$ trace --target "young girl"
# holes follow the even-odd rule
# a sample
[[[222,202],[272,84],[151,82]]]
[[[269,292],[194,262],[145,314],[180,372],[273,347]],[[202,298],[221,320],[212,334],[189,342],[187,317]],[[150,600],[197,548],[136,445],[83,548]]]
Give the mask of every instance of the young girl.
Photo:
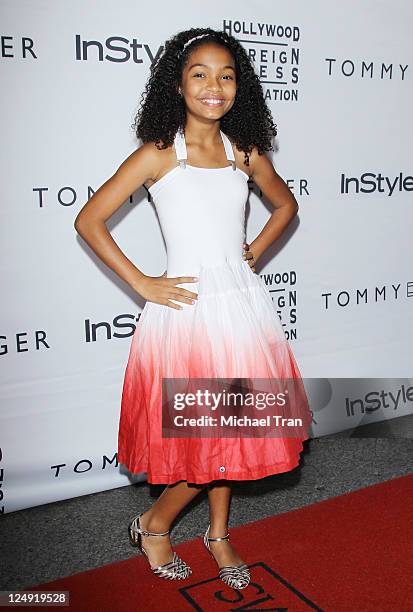
[[[169,404],[162,394],[162,381],[223,378],[269,379],[290,378],[300,383],[301,376],[265,285],[255,271],[255,263],[297,214],[298,204],[264,152],[272,149],[271,140],[277,133],[264,99],[262,87],[243,46],[230,35],[208,28],[197,28],[179,33],[165,42],[164,51],[152,67],[144,99],[134,125],[137,135],[145,143],[129,156],[83,208],[76,219],[75,228],[107,265],[146,299],[132,342],[124,379],[118,437],[118,460],[134,473],[146,472],[148,482],[168,485],[152,507],[134,517],[128,525],[129,540],[145,554],[152,570],[162,578],[181,579],[191,575],[191,568],[172,550],[168,532],[178,513],[206,486],[209,503],[209,524],[203,537],[205,546],[216,561],[221,579],[234,589],[246,588],[250,579],[249,569],[229,542],[228,519],[232,480],[251,480],[296,468],[311,419],[305,393],[296,392],[289,407],[290,413],[304,422],[297,436],[197,434],[188,426],[184,434],[162,427]],[[125,257],[107,230],[105,223],[133,192],[144,184],[155,204],[167,248],[167,271],[159,277],[147,276]],[[277,209],[250,246],[245,243],[245,206],[249,192],[248,181],[252,179]]]

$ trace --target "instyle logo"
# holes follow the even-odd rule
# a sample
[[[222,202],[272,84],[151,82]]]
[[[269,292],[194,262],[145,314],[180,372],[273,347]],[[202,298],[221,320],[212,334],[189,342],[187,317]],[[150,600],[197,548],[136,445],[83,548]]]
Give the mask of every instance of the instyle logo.
[[[361,397],[353,398],[345,397],[345,405],[346,415],[350,417],[355,416],[356,413],[361,415],[372,413],[378,410],[393,411],[393,413],[405,405],[413,402],[413,386],[407,387],[403,384],[399,388],[394,391],[386,391],[383,389],[379,391],[371,391],[366,393]],[[390,418],[396,416],[391,413]],[[385,419],[388,415],[383,416]]]
[[[106,321],[94,322],[87,318],[84,323],[85,327],[85,338],[86,342],[95,342],[98,340],[110,340],[114,338],[128,338],[132,336],[137,326],[132,321],[139,321],[141,313],[137,316],[126,314],[118,315],[110,322]],[[123,330],[121,333],[116,330]]]
[[[409,298],[413,297],[413,282],[406,282],[401,291],[401,283],[396,285],[392,284],[388,286],[385,285],[368,288],[354,288],[351,292],[347,290],[341,290],[334,293],[330,292],[321,294],[324,299],[324,309],[328,310],[336,306],[341,308],[358,306],[364,304],[391,301],[398,301],[404,298]]]
[[[264,93],[266,101],[298,101],[298,91],[300,50],[298,46],[301,35],[299,27],[282,24],[236,21],[225,19],[222,23],[222,30],[236,37],[246,50],[254,66],[255,71],[264,87]]]
[[[151,63],[155,61],[162,52],[163,48],[162,45],[157,51],[155,55],[149,45],[145,43],[140,43],[134,38],[130,40],[124,37],[116,36],[107,37],[103,42],[99,40],[87,40],[82,38],[79,33],[75,37],[75,59],[81,61],[91,61],[122,63],[131,61],[136,64]]]
[[[343,173],[341,174],[340,189],[340,194],[380,193],[390,197],[395,193],[409,192],[413,191],[413,175],[404,175],[402,171],[398,175],[391,177],[385,176],[380,172],[376,174],[372,172],[366,172],[359,176],[347,176]]]
[[[331,77],[338,77],[375,80],[393,80],[402,81],[406,80],[408,64],[397,64],[361,60],[343,59],[331,58],[325,58],[327,65],[327,74]]]

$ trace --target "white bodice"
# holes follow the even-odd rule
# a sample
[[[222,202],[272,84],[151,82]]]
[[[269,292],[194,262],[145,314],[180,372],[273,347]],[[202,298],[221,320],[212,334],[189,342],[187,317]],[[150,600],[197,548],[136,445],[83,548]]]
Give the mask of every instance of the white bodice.
[[[242,259],[245,236],[245,205],[249,195],[248,175],[236,166],[232,144],[226,135],[220,131],[229,165],[221,168],[204,168],[192,166],[187,163],[187,154],[184,133],[178,130],[175,136],[174,145],[178,165],[168,172],[148,189],[153,199],[159,219],[167,250],[167,276],[188,275],[197,275],[201,267],[213,267],[223,265],[227,262],[240,263]]]

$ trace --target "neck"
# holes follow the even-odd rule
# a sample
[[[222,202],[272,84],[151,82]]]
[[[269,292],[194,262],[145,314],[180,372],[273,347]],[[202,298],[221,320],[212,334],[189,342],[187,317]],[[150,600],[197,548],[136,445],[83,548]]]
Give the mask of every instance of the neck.
[[[220,124],[219,120],[213,121],[201,121],[187,114],[186,122],[184,130],[185,132],[185,139],[193,143],[208,147],[212,146],[220,141]]]

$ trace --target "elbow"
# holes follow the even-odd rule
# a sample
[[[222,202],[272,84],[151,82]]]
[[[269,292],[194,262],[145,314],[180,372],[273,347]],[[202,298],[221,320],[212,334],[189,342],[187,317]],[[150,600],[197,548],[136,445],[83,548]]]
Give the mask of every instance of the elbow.
[[[294,203],[296,204],[293,203],[290,209],[291,211],[291,218],[293,218],[297,215],[299,208],[298,204]]]
[[[89,235],[95,233],[95,231],[100,229],[103,226],[105,226],[105,222],[99,219],[97,219],[89,214],[85,214],[81,211],[75,219],[73,224],[76,231],[80,236],[84,238]]]
[[[74,224],[73,224],[75,229],[79,234],[80,232],[80,223],[79,214],[75,219]]]
[[[299,207],[297,203],[296,203],[292,206],[291,211],[290,221],[292,221],[298,214]]]
[[[73,224],[75,229],[78,234],[82,236],[84,234],[85,228],[85,220],[82,214],[80,212],[76,217]]]

